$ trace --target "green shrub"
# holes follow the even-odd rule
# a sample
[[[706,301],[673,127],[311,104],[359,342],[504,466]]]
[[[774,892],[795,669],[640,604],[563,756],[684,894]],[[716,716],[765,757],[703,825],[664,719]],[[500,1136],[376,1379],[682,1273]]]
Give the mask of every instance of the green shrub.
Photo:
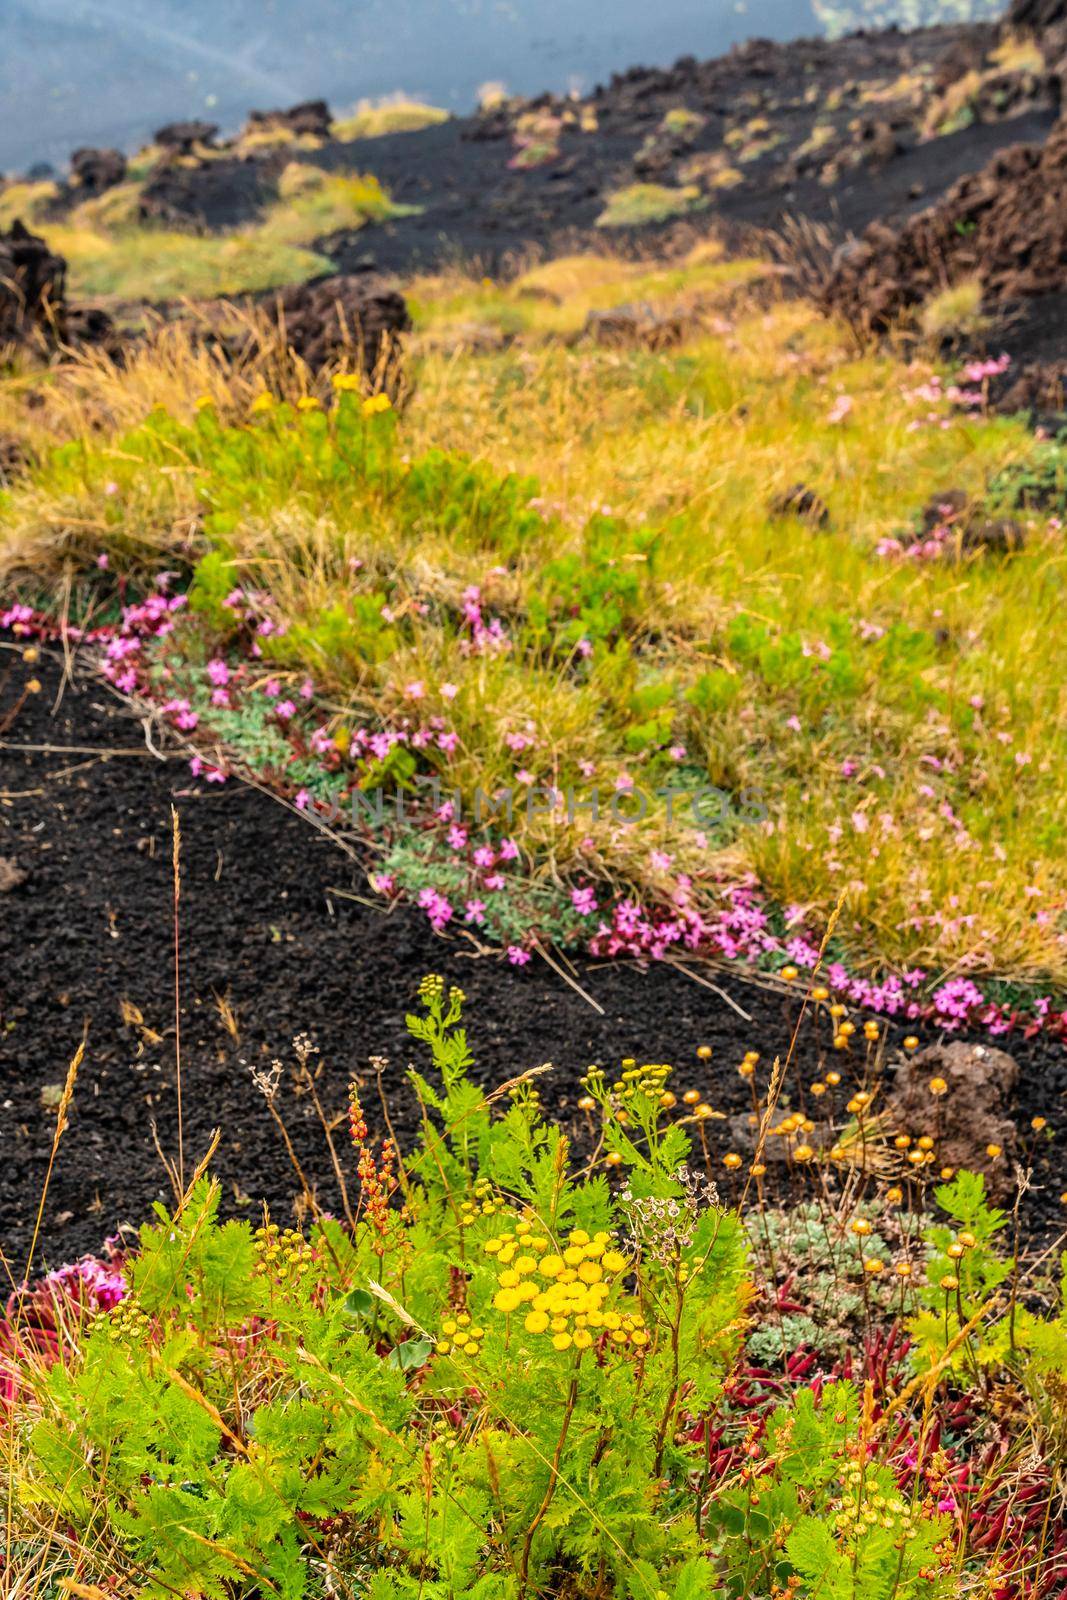
[[[422,1143],[399,1171],[403,1208],[385,1203],[396,1152],[362,1149],[360,1214],[351,1228],[321,1215],[308,1236],[218,1219],[219,1184],[203,1177],[180,1206],[142,1228],[127,1300],[92,1326],[76,1355],[45,1377],[19,1490],[23,1506],[53,1514],[78,1537],[95,1577],[138,1570],[148,1577],[142,1594],[319,1593],[327,1570],[353,1591],[385,1596],[514,1594],[547,1585],[563,1569],[583,1593],[610,1579],[620,1594],[690,1596],[710,1593],[688,1482],[696,1451],[676,1434],[679,1411],[714,1405],[737,1352],[747,1291],[741,1227],[685,1175],[686,1133],[658,1125],[663,1071],[644,1068],[627,1099],[643,1140],[614,1127],[630,1177],[624,1200],[601,1177],[576,1174],[564,1135],[543,1121],[531,1082],[518,1083],[501,1118],[472,1079],[458,993],[427,980],[424,1011],[408,1027],[431,1048],[436,1076],[410,1073],[426,1119]],[[669,1234],[652,1225],[665,1215],[675,1219]]]

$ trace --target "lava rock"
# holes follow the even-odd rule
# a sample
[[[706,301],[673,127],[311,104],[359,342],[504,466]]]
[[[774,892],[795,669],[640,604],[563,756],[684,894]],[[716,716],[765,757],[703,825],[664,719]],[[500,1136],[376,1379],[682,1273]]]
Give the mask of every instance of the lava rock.
[[[0,231],[0,342],[24,343],[37,338],[53,344],[60,337],[65,313],[65,260],[52,252],[44,239],[31,233],[17,218],[7,232]]]
[[[119,150],[82,147],[72,152],[70,160],[72,176],[80,195],[95,196],[120,183],[126,178],[127,164],[125,156]]]
[[[21,440],[14,436],[6,433],[0,433],[0,488],[7,488],[27,467],[29,462],[26,450]],[[3,871],[2,860],[0,860],[0,877]]]
[[[995,554],[1007,554],[1021,550],[1025,544],[1025,533],[1020,523],[1012,517],[973,520],[964,525],[960,547],[966,553],[983,552]]]
[[[775,518],[794,517],[813,526],[825,527],[829,522],[829,510],[825,502],[813,489],[802,483],[796,483],[773,498],[768,508],[769,515]]]
[[[27,880],[28,875],[15,858],[0,855],[0,894],[11,893],[23,885]]]
[[[1009,30],[1040,34],[1052,28],[1067,25],[1067,0],[1014,0],[1006,19],[1006,25]]]
[[[1002,1196],[1012,1185],[1011,1157],[1017,1146],[1017,1131],[1008,1113],[1019,1078],[1019,1066],[1010,1054],[985,1044],[957,1041],[933,1045],[901,1061],[883,1111],[883,1122],[890,1134],[934,1135],[939,1164],[984,1173],[991,1193]],[[940,1097],[931,1093],[931,1081],[941,1078],[948,1088]],[[1003,1153],[991,1157],[989,1147]]]
[[[333,118],[328,104],[323,98],[299,103],[287,109],[254,110],[249,113],[247,131],[261,131],[267,129],[285,130],[295,135],[309,135],[326,140],[330,135]]]
[[[821,295],[824,304],[855,325],[880,334],[947,284],[977,276],[985,299],[1000,306],[1067,289],[1067,118],[1060,118],[1044,145],[1019,144],[1000,151],[982,170],[958,181],[939,202],[895,228],[878,222],[868,226],[861,241],[836,254]]]
[[[192,154],[196,146],[212,147],[219,131],[218,124],[197,120],[171,122],[157,130],[153,137],[153,142],[165,150],[184,156]]]
[[[101,308],[70,308],[65,295],[66,261],[51,251],[44,239],[31,233],[18,219],[7,233],[0,231],[0,345],[10,342],[52,351],[62,345],[94,344],[116,354],[122,345],[111,318]]]
[[[396,395],[401,383],[401,351],[404,335],[411,330],[411,320],[403,294],[380,276],[369,272],[332,277],[286,288],[264,302],[265,310],[283,333],[290,348],[315,373],[332,366],[355,363],[361,368],[370,387]]]
[[[204,230],[235,227],[258,219],[267,205],[277,197],[279,164],[272,158],[258,160],[220,155],[197,166],[164,163],[155,170],[142,190],[139,206],[140,218]]]
[[[968,494],[960,488],[954,487],[933,496],[922,510],[922,532],[929,534],[936,528],[959,521],[968,509],[970,503]]]

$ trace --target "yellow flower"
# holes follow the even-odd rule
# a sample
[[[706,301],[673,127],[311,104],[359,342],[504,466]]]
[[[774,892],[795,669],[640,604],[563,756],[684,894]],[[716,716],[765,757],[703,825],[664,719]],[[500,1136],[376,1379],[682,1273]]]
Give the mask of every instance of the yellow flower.
[[[542,1310],[533,1310],[525,1317],[524,1326],[528,1332],[536,1334],[545,1332],[549,1325],[549,1316]]]
[[[636,1328],[630,1336],[631,1343],[637,1346],[643,1346],[649,1343],[649,1334],[644,1328]]]
[[[578,1269],[578,1279],[587,1284],[593,1284],[599,1282],[603,1275],[603,1271],[600,1265],[594,1261],[585,1261]]]
[[[518,1284],[520,1277],[519,1273],[513,1269],[507,1269],[499,1275],[499,1282],[502,1288],[511,1288]]]
[[[552,1340],[553,1347],[558,1351],[563,1351],[569,1348],[572,1343],[572,1337],[570,1333],[560,1331],[554,1334]]]
[[[539,1269],[542,1276],[551,1278],[556,1277],[564,1270],[564,1260],[557,1254],[551,1254],[543,1257],[540,1263]]]
[[[603,1253],[602,1262],[603,1269],[607,1272],[616,1273],[623,1271],[627,1266],[626,1258],[616,1250],[608,1250]]]
[[[563,1251],[563,1260],[570,1266],[576,1267],[585,1259],[585,1252],[582,1246],[577,1244],[572,1244]]]
[[[575,1347],[579,1349],[589,1348],[593,1343],[593,1336],[584,1328],[579,1327],[575,1332],[573,1336],[573,1342]]]
[[[203,393],[197,397],[195,404],[197,409],[201,410],[214,404],[213,397],[207,393]]]
[[[306,412],[314,411],[319,409],[319,401],[315,396],[305,395],[299,398],[297,402],[297,411]]]
[[[333,375],[331,382],[335,390],[341,393],[359,392],[362,386],[362,382],[359,375],[351,373],[338,373]]]
[[[508,1313],[515,1311],[521,1302],[520,1296],[514,1288],[505,1287],[497,1291],[493,1300],[493,1304],[496,1309]]]
[[[387,394],[380,393],[365,399],[362,403],[361,409],[363,417],[369,417],[391,410],[391,402]]]
[[[250,414],[255,415],[265,413],[273,409],[275,402],[274,397],[269,393],[264,391],[255,397],[250,406]]]

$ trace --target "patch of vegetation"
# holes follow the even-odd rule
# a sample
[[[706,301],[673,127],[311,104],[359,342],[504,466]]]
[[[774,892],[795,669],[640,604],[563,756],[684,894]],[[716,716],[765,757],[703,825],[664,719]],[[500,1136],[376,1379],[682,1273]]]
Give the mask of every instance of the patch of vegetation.
[[[413,132],[448,121],[448,111],[417,101],[395,98],[377,102],[361,101],[353,111],[335,120],[331,129],[334,139],[346,142],[398,133]]]
[[[122,373],[76,362],[53,371],[36,410],[21,408],[22,379],[8,386],[0,417],[40,464],[0,501],[0,545],[8,570],[61,571],[66,560],[148,582],[159,567],[189,573],[219,559],[227,588],[262,594],[272,667],[299,683],[307,676],[352,727],[393,736],[413,715],[441,718],[448,748],[432,743],[433,767],[469,808],[477,791],[517,795],[512,831],[527,870],[605,906],[631,897],[657,916],[599,937],[614,949],[663,950],[716,924],[723,881],[754,873],[773,904],[825,916],[845,896],[838,938],[849,958],[1034,981],[1065,974],[1062,843],[1067,803],[1057,777],[1066,737],[1056,672],[1033,640],[1056,629],[1065,578],[1061,531],[1027,474],[1058,482],[1062,466],[1016,422],[957,411],[931,368],[849,351],[838,329],[804,304],[746,305],[744,283],[761,269],[707,252],[664,269],[591,257],[549,263],[504,286],[444,276],[417,284],[411,300],[421,328],[441,331],[460,321],[511,327],[510,348],[459,357],[429,349],[415,361],[416,396],[404,412],[364,416],[359,398],[271,360],[272,397],[254,365],[235,374],[173,332],[134,351]],[[878,551],[950,485],[996,512],[1013,492],[1032,521],[1023,550],[920,564]],[[689,333],[671,350],[603,348],[575,338],[589,310],[636,301],[682,321]],[[783,524],[773,507],[798,482],[827,502],[830,525]],[[728,796],[729,826],[700,827],[689,797],[703,785]],[[211,619],[215,650],[246,637],[231,612]],[[616,825],[627,787],[642,791],[626,827]],[[563,794],[547,812],[525,802],[547,786]],[[465,916],[448,868],[442,879],[457,923]],[[582,924],[596,938],[604,910]]]
[[[218,234],[201,234],[139,221],[140,182],[127,182],[78,205],[61,221],[48,220],[46,203],[54,194],[54,185],[16,186],[0,195],[0,215],[23,215],[69,263],[69,291],[74,299],[97,298],[158,303],[180,299],[209,299],[259,291],[309,279],[331,269],[329,259],[307,247],[322,236],[400,214],[374,178],[342,173],[327,173],[307,163],[290,162],[281,175],[279,196],[259,222]]]
[[[2,1330],[8,1503],[5,1572],[24,1584],[120,1595],[366,1595],[378,1600],[467,1594],[513,1600],[532,1593],[682,1600],[751,1595],[771,1581],[789,1594],[949,1600],[963,1583],[984,1583],[993,1544],[999,1590],[1025,1579],[1041,1595],[1057,1570],[1063,1384],[1067,1375],[1067,1278],[1043,1313],[1024,1308],[1018,1267],[1001,1248],[1006,1220],[970,1172],[925,1194],[943,1220],[909,1218],[873,1150],[837,1195],[822,1177],[799,1217],[767,1208],[760,1182],[727,1203],[713,1181],[704,1129],[711,1108],[674,1095],[668,1067],[624,1062],[616,1079],[590,1068],[580,1104],[598,1139],[592,1164],[542,1111],[535,1072],[488,1097],[474,1079],[460,993],[429,977],[407,1028],[429,1050],[433,1069],[408,1068],[424,1131],[411,1150],[371,1140],[357,1082],[334,1118],[320,1102],[314,1043],[295,1040],[294,1089],[318,1106],[342,1202],[335,1216],[322,1210],[298,1165],[306,1228],[219,1220],[221,1189],[201,1164],[185,1184],[183,1152],[171,1163],[174,1203],[160,1203],[123,1259],[72,1264],[15,1303]],[[253,1080],[290,1152],[284,1067],[255,1067]],[[755,1100],[764,1138],[775,1132],[776,1088]],[[863,1378],[844,1362],[822,1367],[851,1340],[864,1348]],[[790,1159],[802,1186],[812,1168],[799,1142]],[[51,1336],[22,1336],[23,1313]],[[721,1169],[731,1179],[744,1162],[728,1153]],[[333,1133],[347,1122],[352,1150]]]
[[[653,183],[637,183],[614,192],[608,199],[606,206],[595,225],[602,228],[636,227],[668,221],[705,208],[708,202],[696,185],[691,184],[680,187],[674,187]]]
[[[964,340],[977,336],[989,326],[989,319],[983,312],[983,287],[980,277],[970,277],[942,290],[928,299],[919,312],[922,333],[936,345],[944,341]]]

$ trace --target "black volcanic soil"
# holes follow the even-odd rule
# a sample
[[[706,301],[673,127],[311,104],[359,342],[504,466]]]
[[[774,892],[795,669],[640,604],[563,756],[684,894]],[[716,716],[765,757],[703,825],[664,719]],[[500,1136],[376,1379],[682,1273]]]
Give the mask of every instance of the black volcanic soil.
[[[798,220],[825,267],[833,251],[876,222],[896,231],[1013,145],[1043,145],[1059,114],[1062,82],[1056,70],[1000,69],[996,52],[1002,34],[991,24],[855,34],[841,40],[807,39],[784,45],[758,39],[714,61],[681,60],[672,69],[631,69],[581,101],[543,95],[414,132],[306,149],[284,147],[244,156],[231,145],[158,168],[143,191],[145,214],[204,230],[226,229],[260,215],[277,196],[278,175],[288,160],[305,161],[328,171],[368,173],[414,214],[321,237],[314,244],[344,274],[370,265],[401,275],[461,264],[498,277],[540,257],[593,247],[659,253],[710,232],[734,249],[766,248],[766,236],[795,230]],[[597,228],[610,195],[637,182],[698,188],[702,205],[681,219],[628,229]],[[1027,361],[1058,360],[1066,336],[1062,316],[1029,316],[1010,308],[990,332],[990,347]],[[522,143],[532,141],[544,158],[530,168],[516,165]],[[1058,45],[1048,42],[1049,64],[1056,65]],[[689,121],[681,129],[668,120],[680,114]]]
[[[249,1065],[292,1058],[292,1035],[305,1030],[321,1048],[323,1102],[332,1114],[343,1108],[348,1077],[365,1071],[370,1053],[388,1053],[387,1088],[400,1140],[413,1132],[413,1105],[402,1074],[413,1053],[403,1025],[421,975],[433,969],[465,988],[478,1078],[493,1085],[549,1060],[556,1071],[541,1081],[544,1103],[565,1119],[577,1117],[578,1074],[594,1060],[610,1067],[624,1055],[676,1064],[679,1087],[697,1086],[716,1107],[739,1116],[748,1110],[748,1089],[734,1070],[745,1048],[762,1051],[761,1073],[787,1047],[795,1001],[735,979],[707,973],[752,1020],[743,1020],[725,998],[670,967],[579,964],[579,980],[604,1010],[599,1014],[542,962],[518,971],[434,936],[418,912],[385,912],[340,894],[363,891],[362,876],[339,850],[277,801],[233,781],[220,788],[192,784],[184,760],[149,754],[141,728],[98,681],[84,676],[63,687],[55,664],[37,664],[44,692],[22,697],[28,671],[14,650],[0,646],[0,1046],[0,1244],[20,1271],[48,1159],[55,1114],[43,1106],[87,1028],[88,1046],[46,1207],[40,1260],[56,1263],[99,1246],[104,1234],[143,1218],[150,1203],[168,1192],[150,1131],[155,1121],[164,1150],[176,1150],[170,843],[170,807],[177,806],[182,828],[181,985],[186,1144],[190,1158],[202,1153],[215,1126],[223,1131],[216,1165],[228,1210],[252,1214],[264,1200],[287,1218],[296,1184],[276,1130],[250,1079]],[[1036,1112],[1046,1116],[1059,1137],[1040,1146],[1026,1221],[1049,1239],[1064,1225],[1062,1125],[1067,1113],[1067,1051],[1051,1039],[1007,1041],[1023,1070],[1014,1114],[1023,1129]],[[337,1201],[313,1109],[287,1087],[281,1100],[301,1159],[327,1206]],[[829,1038],[822,1024],[805,1028],[784,1100],[794,1102],[820,1066]],[[734,1139],[727,1123],[706,1124],[714,1164]],[[215,996],[225,995],[240,1021],[236,1043],[222,1024]],[[372,1078],[364,1094],[371,1123],[382,1129]],[[697,1044],[715,1047],[711,1064],[696,1061]]]
[[[363,170],[377,176],[395,200],[424,208],[420,215],[367,228],[351,236],[350,249],[400,273],[465,258],[494,273],[531,250],[551,252],[595,238],[633,239],[636,232],[592,231],[609,192],[635,182],[685,183],[687,162],[723,150],[724,141],[756,119],[767,125],[755,138],[769,145],[764,154],[736,154],[737,187],[708,191],[709,207],[692,218],[694,226],[727,233],[777,227],[790,215],[826,224],[839,239],[874,220],[897,221],[925,206],[1008,144],[1042,140],[1056,120],[1052,89],[1042,83],[1006,117],[980,119],[963,130],[920,141],[917,125],[940,85],[984,60],[997,35],[988,25],[855,35],[835,42],[809,38],[785,46],[761,39],[710,62],[683,61],[666,70],[636,68],[613,79],[580,104],[596,121],[595,133],[564,125],[556,158],[529,170],[513,170],[515,119],[520,112],[567,115],[569,102],[544,98],[511,111],[454,120],[419,132],[326,146],[302,157],[325,169]],[[681,107],[704,120],[696,134],[641,165],[639,151],[668,113]],[[827,140],[817,152],[803,153],[817,122]],[[638,234],[652,242],[660,230],[644,228]]]

